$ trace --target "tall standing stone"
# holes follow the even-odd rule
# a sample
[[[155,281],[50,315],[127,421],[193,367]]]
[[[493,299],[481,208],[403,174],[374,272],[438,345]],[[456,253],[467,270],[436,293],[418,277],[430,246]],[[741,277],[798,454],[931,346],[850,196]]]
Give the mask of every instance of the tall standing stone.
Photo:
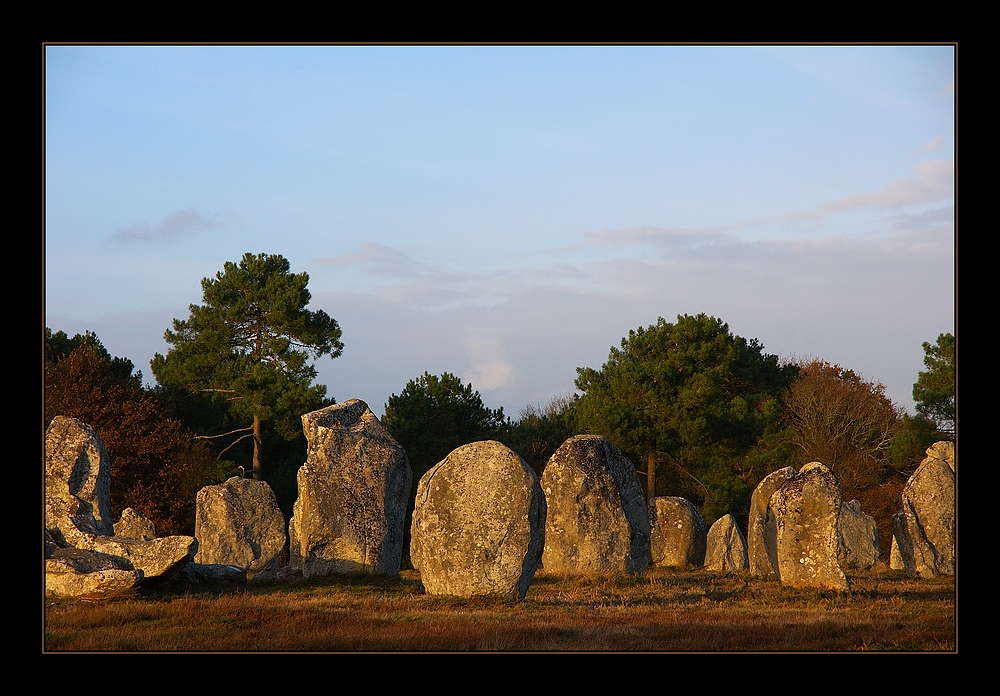
[[[840,542],[838,525],[842,503],[841,487],[835,475],[823,463],[813,462],[803,466],[797,475],[787,481],[773,493],[769,502],[765,533],[770,539],[769,547],[774,549],[773,566],[782,585],[817,587],[849,591],[849,584],[838,560]]]
[[[298,470],[298,494],[289,528],[291,565],[300,568],[305,576],[339,573],[373,572],[394,576],[400,572],[405,515],[412,478],[412,473],[405,451],[382,425],[363,400],[353,399],[301,416],[308,444],[307,462]]]
[[[745,539],[734,518],[730,513],[716,520],[708,531],[705,559],[705,569],[720,572],[737,572],[747,570],[749,566],[747,544]]]
[[[785,467],[769,474],[759,483],[752,494],[747,537],[749,566],[751,575],[762,578],[777,578],[776,572],[772,564],[773,549],[768,550],[764,532],[767,515],[768,504],[772,494],[787,481],[796,475],[795,469],[791,467]]]
[[[603,437],[595,435],[578,435],[565,441],[546,463],[541,482],[547,506],[544,550],[541,562],[546,571],[570,574],[596,574],[614,572],[637,573],[648,565],[650,532],[644,494],[634,467],[620,450]]]
[[[277,566],[285,541],[284,519],[271,488],[266,482],[234,476],[221,484],[201,488],[196,497],[196,524],[195,535],[199,542],[195,562],[200,564],[236,566],[252,574]]]
[[[112,536],[114,532],[110,501],[111,470],[107,453],[96,431],[89,425],[75,418],[56,416],[46,430],[45,449],[45,484],[46,528],[55,536],[74,546],[85,536]]]
[[[927,449],[927,456],[907,482],[902,492],[902,512],[893,517],[893,530],[897,540],[901,557],[908,576],[931,577],[954,574],[955,562],[955,454],[953,442],[940,442]]]
[[[411,530],[411,558],[428,593],[460,596],[499,595],[523,599],[541,560],[545,540],[546,502],[537,475],[517,454],[497,441],[481,441],[458,447],[419,480]]]
[[[683,497],[667,496],[653,497],[648,502],[648,510],[651,533],[651,562],[654,566],[677,567],[700,567],[704,565],[707,540],[707,528],[702,516],[695,506]]]

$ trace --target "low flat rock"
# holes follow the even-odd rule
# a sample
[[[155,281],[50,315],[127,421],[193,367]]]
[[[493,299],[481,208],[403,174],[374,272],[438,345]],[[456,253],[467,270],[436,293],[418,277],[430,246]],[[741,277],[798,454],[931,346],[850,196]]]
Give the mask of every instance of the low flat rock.
[[[716,520],[709,530],[707,536],[705,560],[705,569],[725,573],[732,572],[742,572],[749,568],[747,545],[746,541],[734,518],[730,513]]]
[[[426,473],[419,481],[411,530],[411,557],[428,594],[465,596],[497,595],[523,599],[541,560],[544,546],[546,503],[537,475],[518,455],[497,441],[482,441],[459,447]]]
[[[129,564],[106,554],[73,548],[56,548],[50,552],[45,560],[45,591],[48,596],[92,600],[96,600],[133,595],[144,578],[143,572],[128,567]]]
[[[620,450],[603,437],[594,435],[579,435],[565,441],[546,463],[541,481],[547,506],[543,566],[547,572],[571,574],[633,573],[641,572],[649,562],[650,528],[643,491],[634,467]]]
[[[669,496],[661,496],[650,499],[648,503],[648,512],[651,531],[650,553],[652,565],[663,567],[703,567],[705,559],[707,538],[707,528],[703,518],[695,506],[683,497]]]
[[[234,476],[221,484],[201,488],[196,497],[196,522],[195,533],[198,543],[194,562],[201,564],[234,565],[252,574],[277,565],[286,540],[284,519],[271,488],[266,482]]]

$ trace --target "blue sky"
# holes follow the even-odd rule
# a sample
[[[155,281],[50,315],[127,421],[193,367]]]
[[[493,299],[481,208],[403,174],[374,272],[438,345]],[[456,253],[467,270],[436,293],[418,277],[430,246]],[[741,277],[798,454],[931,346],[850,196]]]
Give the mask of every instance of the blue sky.
[[[324,309],[341,323],[345,348],[342,358],[317,362],[320,380],[338,400],[361,397],[380,415],[387,398],[423,372],[452,372],[475,385],[486,403],[516,417],[520,409],[572,391],[577,366],[599,367],[629,329],[704,311],[784,358],[812,356],[841,364],[885,384],[892,399],[912,411],[911,389],[923,362],[922,342],[954,329],[954,48],[950,46],[641,46],[619,47],[50,46],[46,47],[46,323],[56,331],[96,331],[112,354],[129,357],[151,382],[150,357],[167,349],[162,332],[201,299],[200,281],[248,252],[280,253],[310,277],[311,309]]]

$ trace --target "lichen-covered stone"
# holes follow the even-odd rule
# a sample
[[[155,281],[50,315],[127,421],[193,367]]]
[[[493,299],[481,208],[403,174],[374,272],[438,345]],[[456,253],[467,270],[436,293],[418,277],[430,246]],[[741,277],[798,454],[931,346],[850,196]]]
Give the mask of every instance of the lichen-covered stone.
[[[110,465],[107,453],[96,431],[90,426],[75,418],[56,416],[46,429],[45,448],[45,490],[46,528],[57,538],[72,546],[82,534],[109,536],[114,534],[110,500]]]
[[[747,545],[746,541],[734,518],[730,513],[716,520],[709,530],[707,536],[705,560],[705,569],[720,572],[739,572],[749,569]]]
[[[759,483],[752,494],[747,536],[749,566],[751,575],[762,578],[777,578],[771,559],[775,551],[768,549],[764,531],[770,497],[784,483],[796,475],[794,467],[785,467],[769,474]]]
[[[81,552],[75,549],[60,549],[57,556],[45,559],[45,590],[47,595],[55,597],[69,597],[87,600],[97,600],[134,595],[143,578],[142,571],[116,567],[109,557],[91,552]],[[81,557],[87,553],[92,553],[94,557],[85,560]]]
[[[840,540],[838,555],[839,562],[842,569],[868,570],[878,561],[880,551],[878,531],[874,518],[863,512],[860,502],[856,499],[843,504],[840,515],[838,529]]]
[[[782,585],[817,587],[849,591],[849,583],[838,561],[840,539],[838,527],[842,502],[842,494],[839,482],[833,472],[820,462],[812,462],[802,467],[796,476],[788,480],[771,495],[765,529],[769,548],[773,548],[775,556],[771,561]]]
[[[700,567],[704,565],[707,539],[707,528],[703,518],[695,506],[683,497],[661,496],[650,499],[648,503],[648,510],[651,533],[650,551],[652,565],[664,567]]]
[[[197,553],[194,558],[195,563],[230,565],[236,566],[252,574],[270,567],[276,567],[285,542],[284,519],[271,488],[266,482],[234,476],[221,484],[203,487],[196,496],[196,518],[195,535],[198,541]]]
[[[291,565],[302,570],[304,576],[338,573],[374,572],[394,576],[400,573],[406,508],[412,480],[412,473],[405,451],[381,424],[364,401],[353,399],[301,416],[308,445],[308,461],[298,470],[298,494],[289,528]]]
[[[546,502],[537,475],[518,455],[498,441],[481,441],[458,447],[419,480],[411,530],[411,557],[428,593],[460,596],[499,595],[523,599],[541,560],[545,536]]]
[[[130,536],[116,536],[110,515],[110,465],[107,454],[94,428],[76,419],[58,416],[50,423],[46,433],[46,591],[60,596],[101,597],[129,591],[141,582],[159,581],[190,561],[197,545],[194,537],[174,536],[157,539],[144,538],[152,535],[152,524],[140,522],[141,516],[129,514],[122,517]]]
[[[155,528],[154,523],[136,511],[131,508],[125,508],[122,512],[119,522],[114,524],[114,535],[128,537],[148,541],[156,538]]]
[[[634,467],[620,450],[603,437],[594,435],[578,435],[564,442],[546,464],[541,482],[547,506],[544,550],[541,563],[547,572],[574,574],[594,574],[614,572],[636,573],[642,571],[649,562],[649,523],[643,491]]]
[[[955,562],[955,456],[953,443],[940,442],[927,449],[927,456],[907,482],[902,492],[902,517],[893,519],[894,532],[899,542],[899,550],[908,576],[931,577],[954,574]]]

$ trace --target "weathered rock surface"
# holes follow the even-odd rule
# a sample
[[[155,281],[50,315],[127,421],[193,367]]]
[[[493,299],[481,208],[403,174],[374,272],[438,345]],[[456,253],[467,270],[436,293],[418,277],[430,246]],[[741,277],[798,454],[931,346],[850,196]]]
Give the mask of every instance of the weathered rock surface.
[[[125,567],[142,571],[145,583],[163,578],[191,561],[197,548],[197,543],[194,537],[184,536],[174,536],[158,538],[148,541],[119,536],[109,537],[94,536],[79,540],[77,548],[89,550],[114,557],[124,563]]]
[[[737,572],[747,570],[749,566],[747,543],[732,514],[727,514],[716,521],[708,531],[707,538],[705,560],[705,569],[720,572]]]
[[[131,595],[135,593],[144,576],[142,571],[122,567],[126,565],[105,554],[71,548],[57,548],[52,556],[45,559],[45,587],[47,595],[58,597],[71,597],[88,600],[96,600]]]
[[[75,418],[56,416],[46,430],[45,485],[46,527],[59,542],[73,545],[82,534],[109,536],[114,534],[110,503],[110,465],[107,453],[96,432],[92,427]]]
[[[46,521],[45,526],[46,592],[63,596],[98,597],[128,592],[141,582],[160,580],[191,560],[197,543],[193,537],[177,536],[154,539],[115,536],[110,514],[110,466],[105,448],[93,428],[79,420],[58,416],[50,423],[46,433]],[[152,532],[152,524],[128,510],[122,519],[133,534],[141,525],[139,533]]]
[[[277,565],[285,540],[284,519],[271,488],[266,482],[234,476],[221,484],[203,487],[196,496],[196,521],[195,534],[198,544],[194,562],[203,564],[236,566],[251,574]]]
[[[125,508],[122,512],[119,522],[114,524],[114,536],[120,536],[129,537],[141,540],[149,541],[156,538],[155,529],[153,522],[131,508]]]
[[[893,517],[893,531],[898,543],[903,564],[908,576],[931,577],[954,574],[955,562],[955,456],[953,442],[940,442],[927,449],[927,456],[907,482],[902,493],[902,513]]]
[[[364,401],[354,399],[301,416],[308,445],[308,459],[298,471],[298,494],[289,528],[290,540],[290,565],[300,569],[306,577],[331,573],[375,572],[393,576],[400,574],[406,508],[412,481],[412,472],[404,450],[381,424]]]
[[[849,591],[849,583],[837,560],[840,546],[839,521],[842,504],[842,494],[839,482],[831,470],[819,462],[812,462],[803,466],[797,475],[785,482],[771,496],[765,528],[769,548],[775,549],[772,564],[782,585],[817,587]]]
[[[426,473],[419,481],[411,530],[411,558],[428,593],[464,596],[500,595],[523,599],[541,560],[545,537],[546,503],[537,475],[517,454],[497,441],[482,441],[459,447]]]
[[[541,562],[546,571],[567,574],[634,573],[642,571],[649,562],[650,529],[644,494],[634,467],[620,450],[603,437],[595,435],[578,435],[564,442],[546,464],[541,482],[547,506],[544,550]]]
[[[860,502],[856,499],[843,504],[841,509],[838,529],[840,540],[838,555],[839,564],[842,569],[853,569],[868,570],[877,563],[880,551],[878,530],[874,518],[863,512]]]
[[[695,506],[683,497],[661,496],[650,499],[648,503],[648,510],[651,533],[650,551],[652,564],[656,566],[679,567],[700,567],[704,565],[707,539],[707,528],[703,518]]]
[[[783,484],[797,474],[793,467],[785,467],[769,474],[759,483],[752,494],[747,536],[749,567],[752,576],[764,578],[777,578],[771,559],[774,555],[774,549],[768,550],[764,532],[768,505],[771,495]]]

